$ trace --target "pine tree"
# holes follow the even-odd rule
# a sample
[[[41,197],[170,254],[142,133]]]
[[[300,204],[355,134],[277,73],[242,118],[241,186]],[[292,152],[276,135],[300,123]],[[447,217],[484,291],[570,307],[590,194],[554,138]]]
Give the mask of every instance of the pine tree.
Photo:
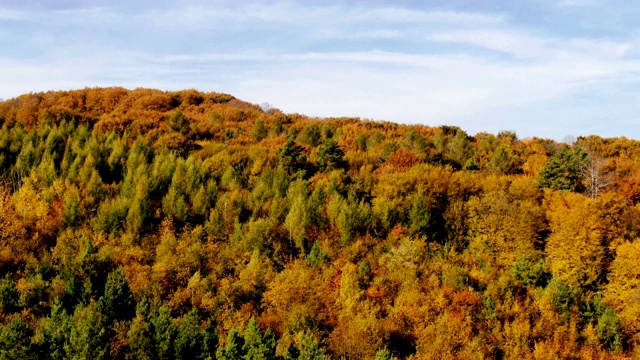
[[[27,359],[33,357],[31,341],[32,332],[22,319],[17,318],[0,329],[0,359]]]
[[[151,319],[153,330],[153,339],[156,351],[154,352],[157,359],[169,360],[175,358],[175,339],[177,334],[177,330],[171,318],[169,310],[166,306],[162,306],[154,315]]]
[[[50,316],[41,321],[36,336],[33,341],[39,358],[45,358],[53,360],[59,360],[66,359],[66,355],[64,347],[68,339],[70,328],[69,316],[67,314],[60,301],[57,301],[52,304]]]
[[[299,355],[298,360],[322,360],[326,359],[325,350],[319,346],[319,345],[315,340],[310,332],[304,332],[301,339],[299,346],[298,344],[299,351]]]
[[[305,150],[300,146],[295,144],[294,140],[290,137],[283,146],[277,152],[279,163],[289,174],[293,174],[302,169],[304,164],[306,161],[306,156],[303,151]]]
[[[244,358],[244,341],[236,329],[232,329],[229,333],[227,337],[225,346],[219,348],[216,352],[216,360],[238,360]]]
[[[327,171],[332,170],[337,168],[341,168],[345,166],[344,155],[345,155],[344,151],[340,148],[335,140],[329,139],[324,144],[320,149],[318,153],[318,166],[321,171]]]
[[[203,335],[200,331],[201,319],[196,309],[194,307],[190,312],[183,316],[177,329],[177,334],[175,342],[175,358],[188,360],[191,359],[196,359],[202,353],[203,343]]]
[[[256,323],[255,318],[251,318],[244,333],[244,344],[242,348],[244,353],[243,359],[248,360],[266,360],[275,359],[275,338],[269,329],[263,336]]]
[[[94,304],[87,306],[81,306],[77,307],[70,321],[71,327],[68,341],[64,346],[67,358],[76,360],[93,359],[107,359],[109,354],[108,343],[109,339],[107,325],[104,321],[103,317],[100,313],[96,311]]]
[[[203,331],[202,338],[202,346],[199,358],[203,360],[214,359],[216,358],[216,353],[218,346],[218,334],[215,328],[214,322],[211,320],[209,320]]]
[[[16,287],[15,281],[7,274],[0,283],[0,313],[7,314],[15,312],[19,310],[18,304],[19,302],[19,294]]]
[[[104,294],[97,303],[97,310],[103,313],[106,324],[112,324],[117,321],[132,319],[135,313],[136,305],[128,283],[127,283],[124,272],[120,269],[118,269],[109,274],[108,279],[105,286],[105,290]]]
[[[263,120],[257,120],[254,125],[252,131],[252,135],[255,141],[260,141],[266,138],[268,134],[268,129],[265,125]]]
[[[579,192],[584,191],[584,185],[582,182],[581,170],[587,155],[580,147],[572,151],[564,150],[554,154],[544,167],[541,170],[536,181],[537,185],[542,188],[549,188],[555,190],[561,190]]]

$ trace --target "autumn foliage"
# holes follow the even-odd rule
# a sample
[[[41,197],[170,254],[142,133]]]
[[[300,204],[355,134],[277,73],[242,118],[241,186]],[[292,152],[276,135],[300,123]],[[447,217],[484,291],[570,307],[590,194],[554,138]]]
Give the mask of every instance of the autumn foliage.
[[[456,127],[410,126],[348,118],[317,119],[250,104],[226,94],[187,91],[168,92],[149,89],[89,88],[81,90],[26,94],[0,103],[0,358],[351,359],[472,359],[481,358],[530,359],[607,359],[640,358],[640,142],[624,138],[581,137],[571,145],[544,139],[520,139],[512,132],[469,134]]]

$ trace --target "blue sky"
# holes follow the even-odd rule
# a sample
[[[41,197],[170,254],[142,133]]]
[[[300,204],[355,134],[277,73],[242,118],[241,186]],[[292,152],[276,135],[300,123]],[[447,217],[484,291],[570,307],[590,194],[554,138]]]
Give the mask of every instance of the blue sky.
[[[228,93],[252,103],[267,102],[284,111],[322,117],[345,116],[431,125],[457,125],[469,132],[513,130],[522,138],[536,136],[561,140],[567,135],[625,136],[640,139],[640,21],[640,3],[632,1],[562,0],[483,1],[479,0],[419,1],[164,1],[73,1],[0,1],[0,98],[8,99],[26,92],[102,86],[148,87],[172,90],[191,88]]]

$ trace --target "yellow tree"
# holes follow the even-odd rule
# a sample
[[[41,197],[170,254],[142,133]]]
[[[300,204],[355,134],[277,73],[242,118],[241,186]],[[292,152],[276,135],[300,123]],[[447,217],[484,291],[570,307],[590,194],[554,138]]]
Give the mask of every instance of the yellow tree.
[[[532,259],[536,257],[536,244],[541,240],[540,232],[546,227],[543,211],[538,199],[541,195],[533,183],[532,179],[523,177],[515,179],[504,177],[493,176],[486,179],[483,185],[484,191],[483,195],[471,198],[467,204],[469,215],[468,221],[470,241],[469,249],[477,258],[483,262],[493,263],[502,268],[513,265],[520,258]]]
[[[605,250],[603,225],[599,220],[599,212],[595,201],[583,195],[571,192],[549,192],[546,199],[548,208],[547,214],[551,233],[547,240],[546,249],[547,263],[553,275],[559,278],[572,287],[596,285],[602,276],[605,262]]]
[[[605,298],[608,304],[612,305],[617,312],[620,318],[622,328],[625,334],[631,338],[634,345],[640,344],[640,264],[640,240],[629,243],[624,243],[618,247],[616,257],[611,264],[608,278],[609,282],[605,289]]]

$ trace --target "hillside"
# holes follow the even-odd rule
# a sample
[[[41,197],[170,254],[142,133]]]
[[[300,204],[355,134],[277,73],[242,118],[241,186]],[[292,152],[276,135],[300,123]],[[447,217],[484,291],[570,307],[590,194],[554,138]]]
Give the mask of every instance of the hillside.
[[[512,132],[468,134],[456,127],[410,126],[348,118],[315,119],[241,101],[230,95],[191,90],[172,92],[147,89],[95,88],[79,90],[27,94],[0,103],[0,358],[73,358],[289,359],[574,358],[627,358],[640,357],[640,142],[624,138],[579,137],[572,145],[545,139],[520,139]]]

